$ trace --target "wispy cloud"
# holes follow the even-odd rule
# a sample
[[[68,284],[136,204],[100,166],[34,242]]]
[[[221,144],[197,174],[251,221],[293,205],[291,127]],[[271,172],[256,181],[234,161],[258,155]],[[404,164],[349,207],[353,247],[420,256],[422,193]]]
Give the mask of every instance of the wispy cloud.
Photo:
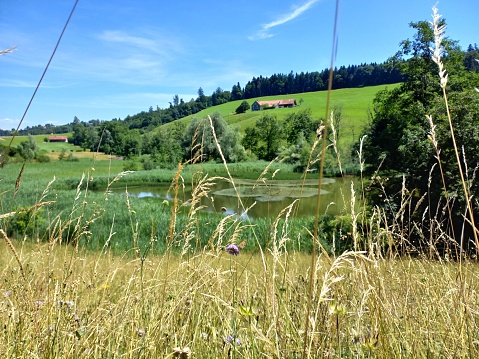
[[[10,118],[6,117],[8,118],[0,118],[0,128],[3,129],[7,130],[15,128],[18,126],[19,120]]]
[[[55,68],[70,75],[61,77],[67,82],[83,81],[87,78],[98,81],[143,85],[163,84],[171,71],[171,68],[184,58],[188,58],[188,49],[185,45],[186,40],[179,36],[155,29],[134,30],[129,32],[114,30],[106,30],[91,36],[91,42],[86,46],[72,46],[57,60]]]
[[[166,55],[172,52],[176,53],[184,51],[183,50],[178,39],[171,39],[171,37],[157,32],[147,32],[143,34],[137,35],[115,30],[106,30],[98,35],[99,39],[112,45],[117,44],[127,46],[122,48],[136,51],[149,52],[159,54]]]
[[[320,0],[309,0],[299,7],[295,7],[292,11],[285,14],[282,14],[277,17],[277,19],[270,22],[262,25],[260,30],[258,30],[254,35],[247,37],[251,40],[258,40],[265,39],[275,36],[270,33],[270,29],[277,26],[282,25],[296,18],[312,7],[315,3]]]

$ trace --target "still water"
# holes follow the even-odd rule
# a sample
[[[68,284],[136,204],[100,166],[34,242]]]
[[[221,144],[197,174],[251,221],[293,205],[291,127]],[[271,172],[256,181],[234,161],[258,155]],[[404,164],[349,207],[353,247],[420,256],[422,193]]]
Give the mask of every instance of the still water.
[[[297,200],[292,213],[296,216],[306,216],[315,215],[318,198],[318,180],[308,180],[303,184],[302,180],[294,181],[269,181],[265,183],[243,180],[235,181],[236,191],[231,184],[226,181],[216,182],[211,188],[208,197],[203,198],[201,204],[205,206],[204,211],[222,213],[226,215],[235,214],[241,216],[253,218],[266,217],[275,217],[284,209],[292,203]],[[351,185],[352,181],[356,192],[360,192],[359,183],[356,178],[327,178],[323,180],[320,202],[320,214],[328,213],[332,215],[350,213]],[[127,188],[128,195],[139,198],[153,198],[158,200],[158,204],[162,206],[165,200],[173,202],[173,191],[167,186],[140,186]],[[180,202],[187,204],[191,197],[191,187],[186,186],[180,192],[179,196]],[[122,189],[114,189],[112,192],[125,195],[126,191]],[[238,200],[237,191],[240,195],[241,201]]]

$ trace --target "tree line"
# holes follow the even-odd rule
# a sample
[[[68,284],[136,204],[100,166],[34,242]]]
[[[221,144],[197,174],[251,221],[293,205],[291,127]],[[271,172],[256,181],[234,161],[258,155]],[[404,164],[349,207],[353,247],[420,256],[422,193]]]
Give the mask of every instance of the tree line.
[[[162,127],[154,131],[142,135],[138,129],[128,130],[118,121],[109,121],[97,126],[83,122],[76,118],[73,124],[73,135],[69,138],[69,142],[82,148],[117,155],[126,158],[139,158],[145,169],[174,166],[180,161],[221,161],[222,159],[213,135],[212,126],[224,158],[229,162],[239,162],[247,159],[252,160],[260,159],[269,160],[278,157],[285,162],[294,164],[299,167],[305,165],[308,159],[309,149],[316,138],[315,131],[320,121],[314,121],[310,110],[302,110],[297,113],[293,113],[283,120],[278,120],[273,114],[265,112],[253,127],[247,127],[244,137],[240,133],[237,127],[228,125],[218,112],[213,113],[210,117],[205,119],[193,118],[188,126],[178,122],[172,126]]]

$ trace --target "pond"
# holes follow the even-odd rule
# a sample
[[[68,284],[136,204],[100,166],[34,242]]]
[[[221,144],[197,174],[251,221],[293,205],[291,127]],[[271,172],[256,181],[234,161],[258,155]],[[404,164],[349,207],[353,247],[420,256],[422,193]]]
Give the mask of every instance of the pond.
[[[296,181],[270,180],[265,183],[247,180],[235,180],[236,189],[228,181],[224,180],[214,184],[211,188],[208,198],[204,198],[201,204],[205,206],[204,210],[210,212],[224,213],[226,215],[235,214],[250,218],[269,217],[276,217],[280,212],[294,201],[299,200],[293,211],[295,216],[314,216],[316,212],[318,187],[318,180]],[[355,177],[347,178],[324,178],[322,186],[320,204],[320,214],[326,214],[336,215],[350,212],[351,181],[355,184],[355,191],[359,192],[359,183]],[[139,198],[157,198],[160,205],[164,200],[173,201],[173,193],[167,184],[157,186],[144,186],[128,187],[128,195]],[[191,198],[191,187],[186,186],[179,195],[182,202],[188,202]],[[112,192],[125,195],[125,189],[113,189]],[[242,206],[236,195],[237,190],[240,195]]]

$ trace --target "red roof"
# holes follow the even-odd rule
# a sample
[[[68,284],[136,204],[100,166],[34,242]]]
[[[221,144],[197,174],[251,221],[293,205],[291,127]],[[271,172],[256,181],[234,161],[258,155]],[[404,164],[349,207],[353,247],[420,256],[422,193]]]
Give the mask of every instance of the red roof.
[[[66,136],[51,136],[50,135],[49,140],[58,140],[56,141],[63,140],[67,140],[68,137]]]
[[[277,100],[261,101],[257,101],[260,106],[264,106],[267,105],[268,107],[281,106],[295,105],[295,99],[285,99],[283,100]]]

